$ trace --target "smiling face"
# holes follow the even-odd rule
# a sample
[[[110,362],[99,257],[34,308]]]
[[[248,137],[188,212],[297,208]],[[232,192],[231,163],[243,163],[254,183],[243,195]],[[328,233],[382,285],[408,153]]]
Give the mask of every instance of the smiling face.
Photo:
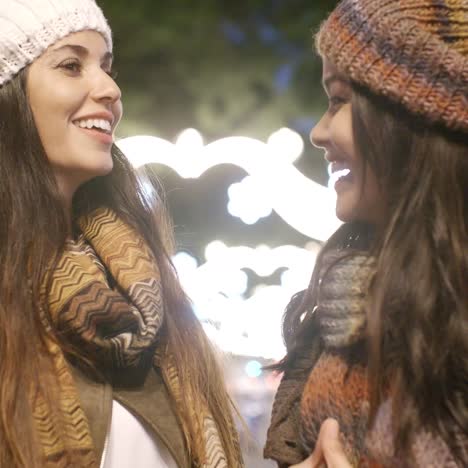
[[[329,162],[335,189],[337,194],[336,211],[337,217],[344,222],[359,221],[368,222],[376,225],[381,223],[384,216],[384,206],[382,193],[375,174],[371,167],[356,153],[353,135],[351,102],[352,96],[352,89],[348,81],[342,77],[330,62],[324,57],[323,62],[323,85],[329,100],[329,108],[311,132],[311,143],[325,151],[325,159]]]
[[[112,55],[102,36],[94,31],[83,31],[70,35],[54,44],[40,57],[30,65],[27,77],[27,89],[29,101],[41,141],[55,174],[62,195],[69,201],[78,187],[85,182],[97,176],[101,176],[111,172],[113,165],[111,151],[114,130],[122,116],[121,91],[111,77]]]

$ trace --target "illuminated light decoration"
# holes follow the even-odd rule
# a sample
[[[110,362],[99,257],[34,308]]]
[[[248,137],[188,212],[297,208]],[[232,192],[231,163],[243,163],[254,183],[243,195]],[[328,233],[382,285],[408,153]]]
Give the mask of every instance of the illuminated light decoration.
[[[261,363],[255,360],[250,360],[245,366],[245,370],[246,374],[250,377],[257,378],[261,376],[263,372]]]
[[[183,287],[193,302],[195,311],[212,340],[225,351],[240,355],[257,356],[269,359],[280,359],[285,351],[280,332],[283,313],[292,295],[307,287],[319,248],[319,244],[312,244],[308,250],[293,246],[284,246],[273,248],[262,246],[251,248],[243,246],[229,247],[220,241],[214,241],[206,247],[205,254],[206,262],[199,266],[194,258],[184,252],[177,253],[173,260]],[[280,268],[286,269],[281,278],[281,285],[258,286],[248,299],[243,296],[247,286],[247,277],[243,269],[250,269],[261,277],[267,278]]]
[[[284,128],[272,134],[266,143],[255,139],[244,137],[227,137],[205,145],[199,132],[190,128],[180,134],[175,144],[161,138],[150,136],[136,136],[118,140],[117,145],[126,155],[134,167],[152,163],[162,164],[171,168],[184,178],[198,178],[207,170],[220,164],[232,164],[242,168],[262,186],[263,198],[268,199],[274,211],[295,229],[311,238],[323,241],[329,237],[340,224],[334,213],[336,197],[334,191],[305,177],[293,164],[303,151],[302,138],[292,130]]]
[[[263,192],[262,184],[262,180],[258,181],[252,176],[246,176],[241,182],[233,184],[228,188],[229,201],[227,206],[229,213],[233,216],[239,217],[245,224],[252,225],[256,223],[259,219],[267,217],[271,215],[273,208],[269,199]]]
[[[224,351],[240,355],[279,359],[284,355],[285,350],[281,336],[281,326],[284,310],[293,294],[307,287],[318,250],[318,243],[312,242],[303,249],[292,246],[283,246],[272,249],[264,245],[254,249],[242,246],[229,247],[220,241],[214,241],[207,246],[205,252],[206,262],[200,265],[195,258],[184,252],[179,252],[173,259],[181,281],[208,336]],[[295,229],[315,240],[325,240],[338,227],[339,222],[334,215],[335,196],[334,191],[320,185],[307,178],[294,167],[293,163],[303,152],[303,139],[291,130],[284,128],[272,134],[266,142],[244,137],[229,137],[205,145],[201,133],[189,128],[180,134],[175,144],[160,138],[149,136],[137,136],[121,140],[117,143],[135,168],[151,163],[163,164],[171,168],[184,178],[198,178],[207,170],[217,165],[232,164],[244,169],[248,175],[242,182],[229,187],[229,209],[233,215],[241,217],[246,222],[253,223],[261,217],[268,216],[272,209]],[[268,278],[279,269],[285,269],[281,276],[281,285],[259,285],[247,299],[248,277],[245,269],[250,269],[260,277]],[[248,208],[255,204],[255,210],[246,211],[245,192],[252,194],[253,184],[256,188]]]
[[[269,277],[277,270],[283,267],[291,269],[305,269],[310,277],[317,254],[317,250],[308,250],[294,246],[288,245],[272,248],[264,245],[253,248],[243,246],[231,247],[226,246],[223,242],[217,240],[212,242],[206,247],[205,252],[206,263],[201,267],[209,270],[213,270],[214,275],[216,269],[223,265],[227,268],[248,268],[255,272],[258,276],[265,277]]]
[[[185,150],[191,151],[195,149],[203,149],[204,144],[202,135],[198,131],[194,129],[186,129],[179,135],[176,144],[176,149],[183,152],[185,148]]]
[[[304,150],[304,143],[302,138],[299,134],[288,128],[282,128],[271,135],[268,139],[267,144],[271,149],[272,152],[276,153],[276,157],[293,163],[301,156]]]

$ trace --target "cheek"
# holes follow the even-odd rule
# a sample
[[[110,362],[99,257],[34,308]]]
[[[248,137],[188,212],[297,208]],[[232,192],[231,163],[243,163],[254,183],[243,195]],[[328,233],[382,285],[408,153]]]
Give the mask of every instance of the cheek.
[[[366,183],[364,189],[364,195],[367,201],[367,204],[372,211],[377,212],[377,211],[381,212],[385,211],[385,198],[383,193],[382,188],[374,172],[369,170],[366,173]]]
[[[57,112],[54,107],[50,88],[46,82],[36,80],[32,80],[32,85],[29,90],[28,94],[29,102],[36,128],[43,146],[49,155],[52,142],[55,138],[54,130],[57,126],[56,118]]]
[[[70,91],[60,87],[54,88],[44,89],[43,93],[35,99],[33,109],[36,118],[41,120],[46,124],[52,120],[56,121],[59,119],[70,118],[74,110],[78,108],[78,102],[77,95],[69,92]]]
[[[60,129],[63,124],[67,124],[71,119],[73,115],[80,107],[83,100],[83,94],[77,86],[71,86],[71,83],[64,82],[62,78],[54,73],[49,73],[45,69],[37,77],[38,73],[32,73],[30,77],[30,83],[28,91],[30,105],[32,110],[36,125],[40,131],[49,132]]]
[[[62,159],[66,145],[68,145],[70,135],[69,131],[71,126],[72,116],[79,106],[76,96],[70,95],[69,91],[61,86],[53,87],[49,85],[45,85],[41,92],[31,95],[30,103],[36,127],[43,146],[50,160],[54,161]]]
[[[384,192],[374,172],[368,169],[365,174],[364,184],[362,187],[362,178],[359,182],[362,188],[359,192],[359,196],[356,202],[357,211],[361,220],[377,225],[381,224],[385,217],[387,210],[387,206]]]

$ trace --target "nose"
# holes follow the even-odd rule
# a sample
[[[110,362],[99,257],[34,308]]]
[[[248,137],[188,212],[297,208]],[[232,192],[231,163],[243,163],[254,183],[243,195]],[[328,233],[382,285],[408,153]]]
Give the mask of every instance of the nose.
[[[327,122],[326,121],[326,114],[321,119],[312,129],[310,133],[310,140],[312,144],[318,148],[322,149],[326,148],[329,139]]]
[[[98,76],[96,76],[95,84],[94,84],[92,96],[95,101],[100,102],[104,102],[107,104],[113,104],[120,101],[122,94],[120,89],[112,77],[107,74],[104,70],[100,70]]]

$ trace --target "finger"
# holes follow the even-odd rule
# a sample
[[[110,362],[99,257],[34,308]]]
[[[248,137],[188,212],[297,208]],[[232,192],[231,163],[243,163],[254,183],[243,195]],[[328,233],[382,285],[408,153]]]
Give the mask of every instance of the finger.
[[[314,451],[307,460],[310,460],[310,465],[309,463],[310,468],[321,468],[322,465],[324,465],[324,459],[322,451],[321,445],[317,443],[315,447]]]
[[[302,462],[301,463],[290,466],[289,468],[325,468],[326,466],[323,457],[317,455],[313,456],[316,452],[315,450],[313,454],[312,454],[306,459]]]
[[[324,458],[327,464],[328,468],[352,468],[352,467],[347,458],[343,449],[339,436],[339,426],[337,421],[333,419],[328,419],[322,424],[319,439]]]
[[[301,463],[292,465],[288,468],[313,468],[313,465],[311,465],[311,457],[308,457],[308,458],[301,462]]]

